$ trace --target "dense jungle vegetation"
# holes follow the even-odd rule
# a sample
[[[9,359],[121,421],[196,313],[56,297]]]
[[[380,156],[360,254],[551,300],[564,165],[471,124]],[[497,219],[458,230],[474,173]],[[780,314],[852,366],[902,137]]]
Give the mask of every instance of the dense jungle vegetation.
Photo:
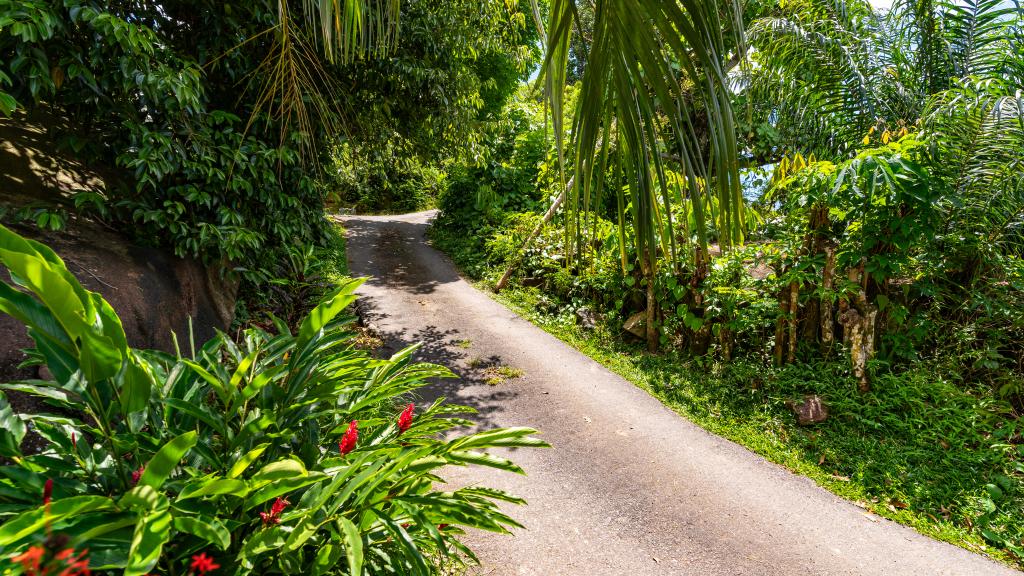
[[[545,95],[524,87],[487,134],[483,160],[450,167],[432,238],[467,274],[502,292],[499,298],[550,331],[594,356],[700,424],[749,447],[872,510],[949,541],[1019,562],[1024,551],[1024,446],[1020,418],[1024,405],[1024,260],[1024,17],[1018,5],[1006,2],[898,2],[881,11],[864,1],[789,0],[744,6],[745,37],[745,57],[725,58],[714,72],[723,85],[716,95],[679,68],[652,79],[653,64],[636,55],[644,70],[629,69],[630,62],[595,60],[618,48],[615,7],[581,5],[573,20],[564,92],[547,78]],[[830,407],[830,418],[812,427],[798,427],[789,408],[816,394]],[[730,99],[732,118],[715,110],[721,96]],[[735,162],[735,177],[718,162]]]
[[[0,209],[4,223],[59,228],[69,219],[87,218],[222,270],[242,284],[236,331],[203,344],[183,340],[175,354],[129,347],[116,315],[100,295],[84,290],[51,250],[0,227],[0,258],[13,283],[0,283],[0,309],[24,323],[36,344],[29,362],[49,369],[41,380],[2,384],[0,389],[47,398],[52,414],[16,414],[0,394],[0,555],[14,573],[36,573],[44,566],[81,570],[83,560],[96,572],[188,574],[230,567],[241,573],[432,573],[473,557],[459,539],[465,527],[504,532],[517,524],[496,505],[521,499],[483,486],[447,493],[432,488],[440,466],[467,462],[520,473],[515,464],[486,454],[491,447],[543,447],[527,428],[438,437],[462,423],[457,406],[408,404],[409,393],[447,370],[413,363],[411,349],[385,360],[360,351],[347,314],[357,282],[344,280],[343,241],[324,211],[398,212],[437,207],[431,240],[464,270],[521,313],[605,363],[704,427],[747,446],[876,512],[938,537],[1021,566],[1024,556],[1024,260],[1024,14],[1016,0],[898,0],[882,10],[863,0],[796,0],[692,3],[655,0],[377,0],[98,2],[86,0],[0,0],[0,113],[19,123],[43,111],[67,122],[62,144],[109,175],[104,189],[81,189],[53,205]],[[822,398],[831,414],[815,426],[798,426],[790,409],[810,394]],[[49,447],[38,455],[21,452],[29,426]]]
[[[25,360],[40,378],[0,384],[0,574],[204,574],[208,573],[423,574],[452,570],[475,557],[461,540],[468,528],[504,533],[519,525],[497,503],[524,503],[519,497],[479,485],[443,492],[438,469],[451,465],[476,465],[522,474],[516,464],[488,453],[497,448],[547,446],[526,428],[465,431],[471,409],[443,403],[415,404],[415,391],[433,379],[453,376],[445,367],[414,363],[415,346],[383,359],[362,350],[352,314],[345,312],[360,281],[345,278],[344,240],[323,209],[329,203],[381,194],[397,198],[393,209],[415,208],[426,184],[380,189],[381,174],[418,175],[421,157],[436,163],[475,141],[479,122],[501,110],[540,52],[528,11],[514,4],[470,0],[353,2],[95,2],[87,0],[0,0],[0,111],[6,122],[46,126],[72,155],[103,174],[104,185],[83,186],[52,202],[0,206],[0,265],[0,310],[25,325],[35,345]],[[88,219],[180,256],[195,258],[242,284],[235,327],[205,343],[179,333],[174,350],[142,350],[129,345],[118,314],[100,294],[86,290],[50,248],[20,235],[35,225],[57,231],[77,219]],[[39,398],[40,410],[19,414],[6,399],[15,393]],[[359,180],[331,168],[356,165]]]

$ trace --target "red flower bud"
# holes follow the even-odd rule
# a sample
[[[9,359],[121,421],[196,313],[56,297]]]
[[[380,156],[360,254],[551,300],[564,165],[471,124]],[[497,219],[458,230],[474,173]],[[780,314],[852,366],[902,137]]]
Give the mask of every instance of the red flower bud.
[[[132,472],[132,484],[133,486],[137,485],[145,471],[145,467],[141,465],[138,469]]]
[[[273,524],[278,524],[280,520],[279,516],[290,503],[289,501],[278,497],[272,505],[269,512],[260,512],[259,515],[264,525]]]
[[[347,430],[339,443],[339,451],[341,455],[345,455],[355,449],[358,438],[357,421],[353,419],[350,423]]]
[[[415,406],[413,403],[409,403],[400,415],[397,421],[397,426],[400,434],[404,433],[412,425]]]
[[[43,504],[47,505],[51,502],[53,489],[53,479],[47,479],[44,485],[43,492]]]
[[[76,432],[72,432],[71,435],[71,441],[73,448],[73,449],[77,450]]]
[[[196,555],[192,556],[192,562],[190,566],[191,570],[199,574],[205,574],[221,567],[220,565],[215,563],[212,557],[209,556],[205,553],[201,553]]]

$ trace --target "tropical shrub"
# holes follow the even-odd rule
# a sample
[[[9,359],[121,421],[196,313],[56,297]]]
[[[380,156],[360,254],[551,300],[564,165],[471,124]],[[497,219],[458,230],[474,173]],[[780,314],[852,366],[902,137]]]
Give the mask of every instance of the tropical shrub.
[[[441,492],[433,487],[443,466],[475,464],[522,474],[514,463],[486,452],[492,448],[546,446],[526,428],[499,429],[459,435],[451,431],[467,422],[455,416],[471,410],[439,401],[418,408],[407,399],[430,378],[452,376],[444,367],[412,362],[413,346],[383,361],[353,347],[352,317],[344,314],[362,280],[346,280],[321,300],[293,333],[284,321],[274,319],[274,329],[248,328],[235,341],[223,333],[197,348],[191,341],[175,354],[129,348],[118,317],[100,295],[83,289],[53,250],[0,227],[0,257],[15,286],[0,282],[0,309],[24,323],[35,344],[29,362],[46,368],[51,378],[3,384],[0,389],[39,396],[51,410],[44,413],[15,414],[0,392],[0,453],[6,460],[0,468],[0,560],[31,575],[56,562],[77,563],[77,571],[174,574],[204,573],[220,567],[238,574],[308,573],[313,574],[429,574],[437,561],[461,562],[474,556],[459,539],[466,527],[505,533],[517,523],[498,509],[497,501],[523,502],[510,494],[475,486]],[[39,453],[23,453],[20,446],[29,429],[46,441]]]

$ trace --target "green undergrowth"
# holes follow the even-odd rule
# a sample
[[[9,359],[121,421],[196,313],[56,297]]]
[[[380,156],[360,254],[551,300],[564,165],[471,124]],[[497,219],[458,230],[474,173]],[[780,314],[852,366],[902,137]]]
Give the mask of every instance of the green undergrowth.
[[[982,533],[1019,542],[1023,523],[1018,448],[1005,440],[1009,432],[995,407],[987,404],[986,396],[943,377],[942,366],[921,365],[903,373],[878,376],[870,393],[860,395],[846,365],[840,361],[796,365],[775,369],[760,361],[738,360],[728,364],[675,354],[651,355],[604,325],[590,332],[578,328],[571,312],[553,315],[536,311],[542,295],[535,289],[514,287],[494,297],[530,321],[644,389],[683,416],[711,432],[738,443],[797,474],[807,476],[825,488],[863,508],[868,518],[886,517],[912,527],[925,534],[1021,567],[1021,559],[1011,552],[988,545]],[[799,427],[786,403],[807,394],[820,394],[831,410],[827,422],[811,427]]]

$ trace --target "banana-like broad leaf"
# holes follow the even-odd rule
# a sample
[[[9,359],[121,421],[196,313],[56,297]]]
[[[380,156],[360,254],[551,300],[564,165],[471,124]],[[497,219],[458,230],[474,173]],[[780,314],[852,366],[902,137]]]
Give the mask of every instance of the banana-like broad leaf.
[[[205,516],[196,517],[176,516],[173,521],[173,526],[176,530],[194,535],[218,547],[222,550],[226,550],[230,546],[231,540],[231,536],[227,528],[218,519]]]
[[[302,351],[316,333],[329,323],[343,310],[355,300],[354,291],[365,282],[366,278],[347,279],[325,298],[321,301],[319,305],[310,312],[301,324],[295,347],[297,351]]]
[[[197,443],[197,432],[193,431],[182,434],[168,442],[152,457],[145,467],[145,470],[138,483],[158,490],[184,456]]]
[[[3,393],[0,393],[0,456],[11,457],[16,457],[21,455],[19,447],[22,440],[26,432],[24,423],[11,407]]]

